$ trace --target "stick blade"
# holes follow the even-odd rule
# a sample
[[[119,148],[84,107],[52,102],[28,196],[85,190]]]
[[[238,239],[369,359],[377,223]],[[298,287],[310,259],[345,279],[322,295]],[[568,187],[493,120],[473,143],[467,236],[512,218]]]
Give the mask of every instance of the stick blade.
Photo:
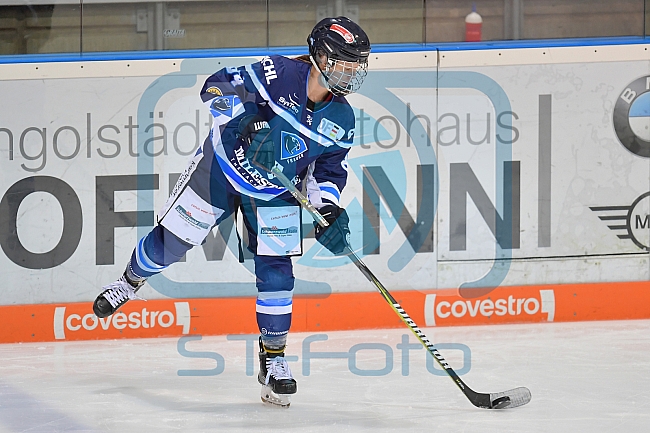
[[[513,408],[525,405],[531,401],[532,397],[530,390],[525,387],[519,387],[517,388],[502,392],[490,394],[490,409],[500,409]]]

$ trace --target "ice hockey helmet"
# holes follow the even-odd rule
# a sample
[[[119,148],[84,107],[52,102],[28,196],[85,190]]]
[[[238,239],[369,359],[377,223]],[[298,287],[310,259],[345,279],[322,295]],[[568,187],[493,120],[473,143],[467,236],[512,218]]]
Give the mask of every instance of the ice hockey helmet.
[[[348,18],[340,17],[323,19],[315,26],[307,39],[311,62],[321,70],[325,82],[330,91],[336,95],[342,96],[358,90],[367,73],[367,62],[371,48],[369,38],[360,26]],[[317,66],[322,63],[323,55],[327,59],[324,70]]]

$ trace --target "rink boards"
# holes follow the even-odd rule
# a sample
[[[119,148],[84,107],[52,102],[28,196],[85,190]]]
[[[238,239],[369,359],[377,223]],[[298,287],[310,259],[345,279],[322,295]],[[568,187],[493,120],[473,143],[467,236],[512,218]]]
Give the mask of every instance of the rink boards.
[[[6,306],[0,307],[0,325],[3,330],[0,343],[167,337],[187,335],[211,335],[256,334],[258,330],[255,317],[255,302],[247,298],[153,300],[146,302],[130,302],[112,317],[100,319],[93,314],[90,303]],[[649,299],[647,283],[641,282],[546,286],[502,287],[476,294],[471,298],[459,294],[457,290],[440,290],[427,292],[409,291],[396,292],[396,299],[417,324],[428,327],[443,326],[562,322],[600,320],[647,319]],[[327,297],[311,296],[294,297],[292,327],[292,332],[323,332],[341,330],[403,328],[404,324],[377,292],[331,294]]]
[[[369,75],[359,94],[348,97],[358,119],[349,160],[349,182],[340,199],[350,215],[353,248],[420,326],[650,318],[650,258],[650,60],[647,44],[614,42],[591,46],[494,47],[490,49],[384,52],[371,56]],[[140,293],[148,303],[129,303],[123,313],[102,321],[93,317],[89,306],[101,287],[119,277],[137,240],[149,231],[159,210],[190,157],[209,131],[210,119],[197,94],[206,76],[223,67],[249,63],[261,57],[204,57],[195,53],[193,58],[53,61],[0,64],[0,91],[7,102],[0,118],[0,248],[0,268],[3,278],[0,312],[3,342],[257,332],[254,321],[255,284],[252,259],[238,264],[235,226],[231,220],[212,232],[204,245],[189,252],[186,259],[151,280]],[[294,260],[296,279],[293,330],[307,331],[400,326],[399,321],[372,286],[345,257],[333,257],[315,242],[308,213],[303,214],[303,255]]]

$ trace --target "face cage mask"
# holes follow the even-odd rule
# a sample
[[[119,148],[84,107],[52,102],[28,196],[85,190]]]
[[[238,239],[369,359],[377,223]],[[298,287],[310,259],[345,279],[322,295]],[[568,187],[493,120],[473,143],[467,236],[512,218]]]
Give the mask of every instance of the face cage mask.
[[[344,96],[359,90],[367,74],[368,65],[367,61],[359,62],[352,62],[334,59],[328,59],[326,65],[325,70],[321,72],[328,90],[336,96]]]

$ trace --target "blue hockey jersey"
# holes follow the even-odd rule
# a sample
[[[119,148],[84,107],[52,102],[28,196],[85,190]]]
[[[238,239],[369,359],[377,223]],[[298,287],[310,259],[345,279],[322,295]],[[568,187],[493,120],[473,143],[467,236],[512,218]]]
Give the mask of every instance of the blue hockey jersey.
[[[201,91],[202,100],[208,106],[213,117],[213,124],[210,136],[217,161],[231,187],[241,194],[264,200],[288,197],[288,193],[274,175],[251,165],[245,156],[248,145],[238,134],[239,122],[246,115],[257,114],[270,123],[271,137],[275,145],[275,166],[300,189],[306,181],[309,200],[317,207],[328,202],[339,205],[340,194],[345,186],[347,178],[347,154],[353,141],[355,120],[353,111],[344,97],[333,96],[331,100],[320,104],[313,111],[308,108],[307,82],[311,69],[311,64],[281,56],[269,56],[254,64],[235,68],[225,68],[208,77]]]

